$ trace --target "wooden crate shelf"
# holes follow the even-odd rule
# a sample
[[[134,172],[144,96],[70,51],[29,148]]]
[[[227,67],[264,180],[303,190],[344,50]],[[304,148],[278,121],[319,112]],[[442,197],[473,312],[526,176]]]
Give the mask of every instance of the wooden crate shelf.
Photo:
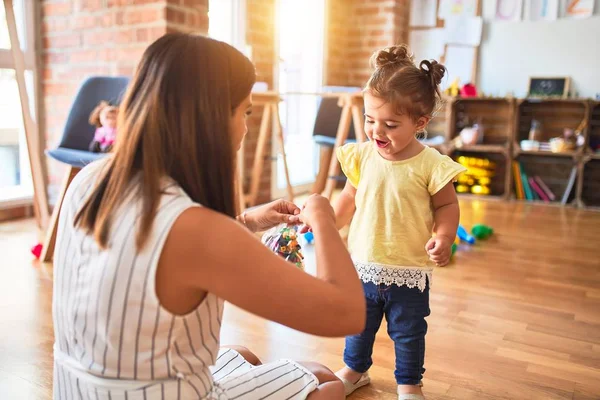
[[[600,208],[600,156],[599,158],[591,160],[584,164],[583,169],[581,192],[581,201],[585,207],[589,207]]]
[[[595,159],[600,159],[600,153],[596,150],[600,149],[600,102],[592,102],[591,106],[590,115],[590,121],[588,129],[589,134],[587,142],[587,147],[592,154]]]
[[[491,151],[500,152],[510,148],[513,136],[514,112],[514,102],[512,99],[498,98],[482,98],[466,99],[458,98],[450,103],[452,110],[449,123],[448,141],[451,141],[458,137],[462,129],[466,126],[471,126],[475,123],[481,123],[484,131],[483,142],[477,146],[497,146]],[[476,148],[476,146],[471,146],[469,148]],[[489,150],[482,149],[484,152]]]
[[[515,147],[520,150],[520,141],[529,139],[530,128],[533,120],[538,120],[541,124],[540,141],[546,142],[555,137],[562,137],[566,128],[575,130],[587,121],[589,117],[589,101],[585,100],[539,100],[527,99],[518,101],[515,126]]]
[[[523,154],[516,158],[527,177],[539,177],[553,193],[556,198],[548,203],[553,203],[560,204],[568,185],[573,168],[578,168],[578,162],[573,159],[561,157],[545,157],[538,154]],[[576,199],[577,191],[577,179],[569,194],[567,204],[571,204]],[[513,196],[515,190],[513,184]],[[531,202],[531,200],[521,200],[524,201]],[[538,202],[543,202],[539,199]]]

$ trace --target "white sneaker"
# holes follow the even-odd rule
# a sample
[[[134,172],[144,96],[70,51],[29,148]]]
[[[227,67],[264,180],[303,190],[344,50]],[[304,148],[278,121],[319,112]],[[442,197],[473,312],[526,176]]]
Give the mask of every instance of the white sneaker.
[[[364,386],[369,384],[371,380],[368,374],[368,372],[365,372],[356,383],[353,383],[339,376],[338,377],[342,382],[344,386],[345,390],[345,395],[348,396],[354,392],[356,390]]]
[[[419,394],[412,394],[398,393],[398,400],[425,400],[425,398],[423,395]],[[422,387],[423,386],[422,382],[418,385]]]

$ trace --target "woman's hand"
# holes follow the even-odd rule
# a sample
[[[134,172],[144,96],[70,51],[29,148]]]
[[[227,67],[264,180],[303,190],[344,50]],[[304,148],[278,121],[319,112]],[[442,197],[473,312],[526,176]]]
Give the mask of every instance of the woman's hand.
[[[238,220],[244,223],[249,230],[253,232],[258,232],[267,230],[281,223],[297,224],[300,221],[299,216],[301,210],[293,203],[280,199],[246,212],[244,217],[238,217]]]

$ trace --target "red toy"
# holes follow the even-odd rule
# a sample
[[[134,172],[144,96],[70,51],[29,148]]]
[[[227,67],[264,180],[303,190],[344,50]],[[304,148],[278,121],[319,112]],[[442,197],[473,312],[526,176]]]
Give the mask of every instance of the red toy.
[[[31,248],[31,253],[36,257],[34,258],[39,259],[41,255],[42,249],[43,248],[42,244],[39,243],[37,244]]]
[[[468,83],[464,85],[460,91],[461,98],[462,97],[476,97],[477,95],[477,91],[476,86],[470,83]]]

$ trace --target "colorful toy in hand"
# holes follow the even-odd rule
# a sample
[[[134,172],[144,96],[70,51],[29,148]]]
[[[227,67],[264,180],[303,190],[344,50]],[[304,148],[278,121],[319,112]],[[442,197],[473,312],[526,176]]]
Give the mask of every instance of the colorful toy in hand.
[[[298,241],[298,226],[290,226],[286,224],[281,224],[264,233],[261,241],[275,253],[302,269],[304,269],[304,257],[301,251],[301,247]]]
[[[493,233],[493,228],[490,227],[482,224],[477,224],[472,227],[471,232],[474,237],[479,240],[483,240],[489,238]]]
[[[89,119],[89,123],[95,126],[96,130],[92,142],[90,143],[89,150],[96,153],[101,152],[108,152],[111,150],[116,138],[116,129],[118,108],[109,104],[108,102],[102,101],[92,112]]]

